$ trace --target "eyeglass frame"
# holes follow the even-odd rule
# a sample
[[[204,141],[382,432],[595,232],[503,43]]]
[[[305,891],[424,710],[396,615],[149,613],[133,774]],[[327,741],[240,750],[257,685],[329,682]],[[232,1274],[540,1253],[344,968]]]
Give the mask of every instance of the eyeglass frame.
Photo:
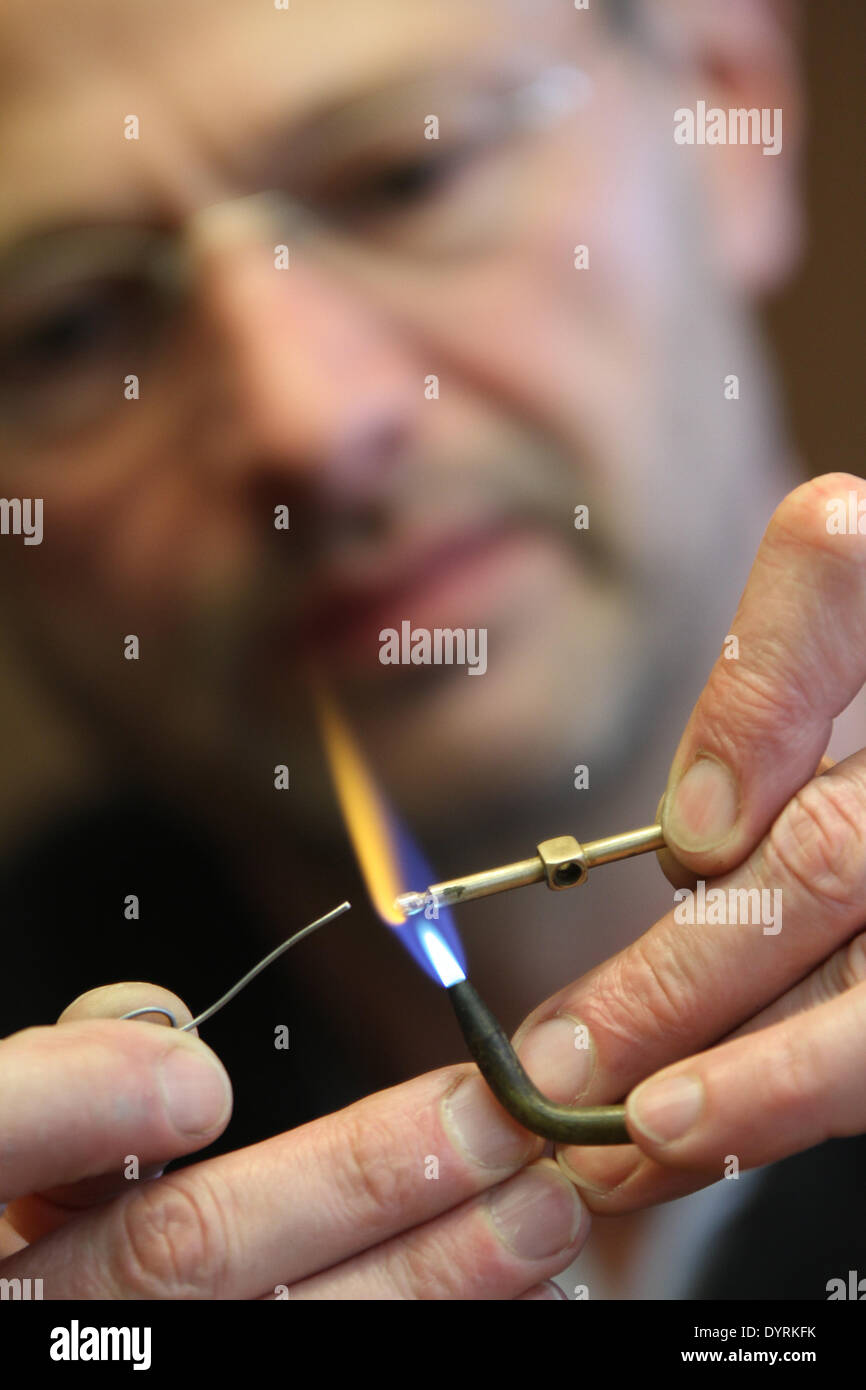
[[[273,187],[219,199],[195,209],[168,228],[109,223],[33,234],[15,243],[5,256],[0,251],[0,269],[14,267],[16,255],[24,255],[46,237],[62,237],[71,248],[77,235],[92,241],[102,233],[116,247],[118,236],[139,237],[150,251],[134,269],[144,283],[156,289],[152,304],[170,325],[176,318],[178,308],[188,300],[196,276],[193,247],[202,243],[276,232],[284,237],[274,250],[289,252],[291,247],[310,246],[316,238],[337,239],[343,245],[350,234],[327,215],[285,190]],[[592,94],[592,83],[585,69],[573,63],[553,62],[534,69],[531,76],[516,80],[495,96],[502,121],[501,136],[546,131],[587,104]],[[89,424],[114,412],[107,398],[91,410]],[[417,261],[418,255],[389,248],[387,255],[399,262]],[[4,414],[3,385],[0,375],[0,421]],[[159,328],[163,345],[172,332],[163,325]],[[66,428],[88,428],[79,419]],[[46,431],[55,436],[63,426],[56,425]],[[447,263],[453,258],[446,253],[442,259]],[[465,250],[455,258],[466,260]],[[118,388],[117,404],[124,398]],[[10,431],[14,443],[15,425]]]

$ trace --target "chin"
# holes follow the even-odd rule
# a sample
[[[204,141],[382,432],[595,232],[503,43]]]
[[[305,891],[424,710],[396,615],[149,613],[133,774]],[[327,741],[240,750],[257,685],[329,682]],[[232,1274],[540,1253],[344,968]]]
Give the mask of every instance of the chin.
[[[389,798],[423,835],[425,827],[440,835],[450,826],[462,833],[478,833],[480,817],[492,823],[519,819],[521,807],[534,810],[549,802],[553,807],[574,794],[574,765],[586,762],[596,773],[614,757],[621,742],[622,722],[634,719],[634,712],[602,682],[589,682],[570,664],[551,667],[516,659],[503,671],[476,678],[457,673],[425,697],[370,713],[358,727],[373,766],[378,769]],[[633,690],[633,683],[618,671],[614,690]]]

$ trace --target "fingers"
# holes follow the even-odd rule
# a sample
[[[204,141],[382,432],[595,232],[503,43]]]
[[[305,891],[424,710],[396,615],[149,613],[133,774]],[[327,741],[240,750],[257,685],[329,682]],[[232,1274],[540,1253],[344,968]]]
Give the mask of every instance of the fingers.
[[[669,882],[675,887],[694,887],[698,876],[696,872],[688,868],[677,859],[671,849],[664,847],[656,853],[656,859]],[[835,766],[835,760],[825,753],[822,757],[813,775],[819,776]],[[656,809],[655,822],[661,821],[665,797],[661,797]]]
[[[802,485],[783,500],[768,526],[731,628],[737,646],[727,642],[693,711],[674,757],[661,819],[666,841],[675,857],[694,872],[707,876],[726,871],[745,858],[792,795],[809,779],[829,739],[833,719],[850,703],[866,679],[866,533],[834,530],[834,506],[852,493],[866,505],[866,483],[850,474],[831,474]],[[831,614],[844,614],[844,622],[827,621]]]
[[[568,1301],[567,1296],[563,1290],[551,1280],[545,1284],[534,1287],[519,1295],[517,1301]]]
[[[722,1168],[717,1167],[691,1172],[665,1166],[646,1155],[637,1145],[624,1145],[612,1150],[573,1147],[557,1149],[555,1157],[562,1171],[578,1188],[582,1198],[591,1212],[601,1215],[619,1215],[686,1196],[721,1179],[725,1175]]]
[[[280,1285],[292,1286],[428,1223],[495,1186],[542,1154],[543,1141],[518,1127],[493,1099],[474,1067],[452,1067],[421,1077],[259,1145],[176,1171],[121,1197],[103,1209],[86,1212],[27,1251],[11,1256],[3,1273],[23,1277],[37,1255],[41,1273],[54,1270],[47,1298],[258,1298]],[[543,1261],[534,1264],[523,1288],[548,1275]],[[566,1246],[571,1226],[559,1243]]]
[[[0,1040],[0,1201],[10,1202],[17,1197],[104,1174],[122,1174],[128,1155],[134,1155],[141,1166],[189,1153],[211,1140],[226,1126],[232,1105],[230,1081],[218,1058],[198,1039],[170,1028],[155,1027],[150,1022],[89,1019],[85,1021],[64,1021],[61,1026],[30,1028]],[[148,1003],[155,995],[181,1002],[151,986],[143,986]]]
[[[123,1167],[69,1184],[61,1184],[40,1194],[29,1194],[10,1203],[5,1215],[4,1227],[0,1234],[0,1243],[14,1241],[14,1248],[18,1248],[21,1236],[30,1243],[62,1225],[77,1209],[107,1200],[127,1186],[130,1155],[126,1155]],[[94,1018],[119,1018],[126,1013],[150,1003],[171,1010],[179,1027],[191,1019],[188,1009],[179,997],[161,987],[141,982],[125,982],[91,990],[80,996],[65,1009],[58,1020],[60,1024]],[[143,1180],[157,1176],[173,1154],[166,1154],[159,1161],[139,1164],[138,1175]],[[165,1027],[172,1027],[165,1014],[144,1014],[142,1021]]]
[[[709,886],[722,892],[725,909],[720,922],[682,919],[682,906],[675,908],[637,942],[535,1011],[516,1036],[517,1049],[536,1083],[556,1100],[589,1104],[618,1100],[648,1075],[725,1037],[754,1020],[762,1026],[783,1017],[798,1001],[805,1006],[821,997],[834,980],[854,980],[861,966],[857,947],[848,946],[866,916],[866,854],[861,826],[866,826],[866,753],[858,753],[812,781],[785,808],[769,834],[743,867]],[[614,1149],[597,1154],[580,1149],[559,1159],[594,1185],[608,1191],[628,1185],[630,1202],[649,1192],[657,1175],[631,1173],[628,1150]],[[791,1152],[811,1142],[806,1124],[803,1139]],[[716,1165],[707,1181],[722,1176]],[[666,1195],[677,1195],[666,1178]],[[833,965],[824,964],[836,948]]]
[[[772,1024],[797,1015],[838,997],[866,979],[866,933],[861,932],[835,952],[814,971],[790,990],[739,1028],[732,1036],[738,1037],[761,1030]]]
[[[725,1154],[735,1154],[742,1169],[767,1163],[830,1138],[860,1133],[866,1128],[866,1095],[861,1081],[866,1057],[866,986],[859,984],[836,1000],[671,1067],[638,1087],[627,1100],[627,1119],[630,1132],[643,1149],[667,1163],[688,1168],[721,1167]]]
[[[766,839],[737,871],[706,886],[722,899],[711,907],[684,898],[640,939],[535,1010],[516,1035],[519,1050],[532,1049],[534,1064],[543,1068],[545,1088],[557,1085],[557,1073],[574,1070],[574,1055],[566,1029],[558,1039],[547,1025],[543,1038],[528,1036],[539,1023],[564,1014],[585,1031],[580,1040],[590,1078],[581,1095],[586,1104],[616,1099],[650,1072],[727,1035],[799,981],[858,930],[866,913],[866,753],[857,753],[807,785],[784,809]]]
[[[192,1015],[184,1002],[172,992],[160,986],[142,982],[122,982],[92,989],[77,997],[59,1016],[58,1023],[76,1022],[97,1018],[120,1018],[127,1013],[152,1005],[166,1008],[172,1012],[179,1029],[192,1020]],[[169,1019],[163,1013],[143,1014],[141,1021],[147,1021],[165,1027],[171,1027]],[[197,1030],[193,1028],[192,1033],[198,1037]]]
[[[592,1219],[573,1188],[550,1159],[541,1159],[507,1182],[442,1217],[320,1275],[291,1286],[289,1297],[306,1300],[401,1299],[446,1300],[510,1299],[523,1296],[549,1297],[537,1289],[538,1281],[563,1270],[577,1257],[588,1235]]]
[[[725,1176],[717,1165],[696,1173],[666,1167],[643,1153],[640,1148],[630,1145],[611,1149],[584,1147],[560,1148],[555,1157],[565,1173],[578,1185],[591,1211],[607,1214],[619,1214],[686,1195]],[[829,1003],[857,985],[866,983],[866,935],[864,931],[836,952],[815,971],[733,1034],[731,1040],[761,1032],[771,1025],[796,1016],[821,1004]],[[731,1154],[725,1154],[725,1168],[727,1173]]]

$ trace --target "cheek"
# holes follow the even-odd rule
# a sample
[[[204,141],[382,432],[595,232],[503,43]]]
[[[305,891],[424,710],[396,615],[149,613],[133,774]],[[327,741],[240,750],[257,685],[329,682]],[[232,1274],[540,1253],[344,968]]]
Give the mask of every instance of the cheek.
[[[40,598],[68,612],[77,608],[88,622],[111,622],[116,614],[128,622],[134,617],[151,629],[170,628],[182,620],[200,596],[225,582],[225,576],[238,562],[240,552],[239,519],[209,499],[185,476],[183,456],[137,463],[136,469],[101,493],[92,486],[86,496],[67,488],[46,486],[44,498],[45,536],[34,578]]]
[[[574,131],[575,187],[585,190],[580,220],[588,229],[583,241],[593,240],[594,278],[607,298],[616,303],[635,329],[658,337],[658,329],[677,298],[687,268],[683,259],[688,249],[695,212],[682,185],[683,166],[671,136],[670,102],[633,67],[615,59],[606,65],[597,85],[591,126],[582,134]]]

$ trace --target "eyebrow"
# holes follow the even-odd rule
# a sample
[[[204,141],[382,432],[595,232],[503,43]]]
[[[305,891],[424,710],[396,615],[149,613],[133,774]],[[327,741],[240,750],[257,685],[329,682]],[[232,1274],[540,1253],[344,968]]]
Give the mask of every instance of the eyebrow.
[[[372,115],[387,117],[389,104],[429,86],[479,82],[489,86],[518,84],[521,78],[518,66],[492,61],[488,55],[473,51],[460,55],[449,54],[433,63],[422,63],[407,72],[368,80],[343,94],[330,95],[301,116],[283,113],[265,123],[232,154],[223,157],[224,171],[232,188],[226,196],[240,195],[279,183],[280,173],[291,165],[292,154],[285,151],[289,143],[306,152],[308,165],[319,148],[323,153],[328,140],[340,138],[366,109]],[[95,205],[73,211],[65,209],[13,228],[7,236],[0,228],[0,259],[3,263],[47,239],[96,230],[127,227],[170,234],[192,209],[170,210],[159,193],[149,194],[142,189],[140,196],[123,200],[123,206]],[[523,78],[539,64],[522,62]]]
[[[26,223],[7,234],[0,232],[0,263],[5,271],[10,263],[38,249],[40,244],[88,233],[103,231],[134,230],[143,232],[170,234],[176,224],[176,219],[168,217],[149,200],[143,197],[140,204],[140,212],[137,216],[132,208],[122,214],[104,206],[85,211],[58,211],[57,216],[48,215],[31,223]]]
[[[420,64],[407,73],[381,79],[375,86],[368,83],[338,98],[331,97],[299,119],[289,116],[272,122],[245,146],[246,163],[266,178],[270,172],[287,164],[285,147],[289,142],[311,154],[330,138],[346,142],[346,133],[356,134],[353,123],[365,112],[380,118],[389,116],[389,106],[428,87],[481,83],[490,88],[517,85],[539,66],[522,62],[523,73],[517,68],[491,63],[490,58],[471,51],[458,61],[452,53],[446,61]],[[419,143],[423,136],[423,129],[419,126]]]

